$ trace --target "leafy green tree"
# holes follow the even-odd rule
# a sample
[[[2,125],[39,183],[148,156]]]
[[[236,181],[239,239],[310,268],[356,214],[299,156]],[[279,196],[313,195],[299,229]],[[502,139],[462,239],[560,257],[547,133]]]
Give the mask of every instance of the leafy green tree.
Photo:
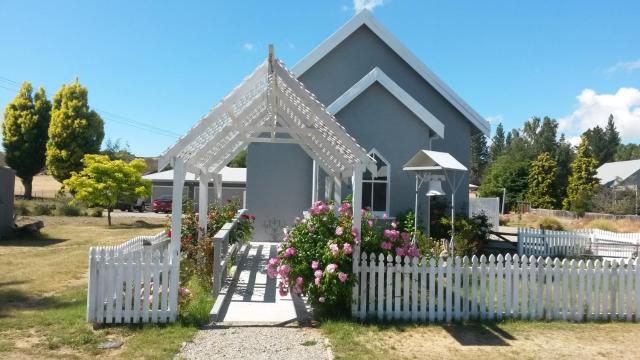
[[[530,120],[526,121],[522,129],[522,137],[527,141],[527,150],[532,158],[532,159],[545,152],[552,154],[554,153],[557,146],[557,140],[556,142],[558,124],[556,120],[546,117],[542,120],[538,117],[532,117]]]
[[[113,141],[109,138],[105,143],[104,149],[100,152],[104,155],[107,155],[110,160],[121,160],[129,162],[135,159],[135,155],[131,152],[128,144],[122,145],[121,146],[120,139]]]
[[[502,197],[503,193],[503,188],[506,189],[507,196],[505,200],[506,208],[512,208],[519,201],[523,200],[525,192],[527,188],[527,180],[530,161],[515,152],[513,156],[508,152],[499,157],[491,164],[483,181],[478,190],[480,195],[484,197]]]
[[[247,166],[246,167],[247,150],[245,149],[240,152],[228,165],[229,167],[234,168],[246,168]]]
[[[57,180],[62,182],[70,177],[72,172],[82,170],[82,160],[85,154],[98,154],[104,135],[104,122],[97,113],[89,108],[88,101],[88,92],[86,88],[80,85],[77,79],[69,85],[63,85],[53,98],[53,104],[51,114],[51,122],[49,128],[49,142],[47,143],[46,162],[49,171]]]
[[[135,159],[128,163],[121,160],[110,160],[108,156],[86,154],[83,159],[84,169],[79,172],[72,172],[71,177],[64,181],[65,188],[73,194],[75,201],[83,201],[92,206],[101,206],[107,209],[108,217],[108,224],[111,225],[111,213],[119,200],[131,202],[140,197],[150,196],[151,190],[151,181],[141,178],[146,169],[146,163],[140,159]]]
[[[2,129],[3,143],[6,153],[6,163],[13,169],[21,180],[25,189],[25,198],[30,199],[32,195],[32,177],[43,169],[45,162],[45,149],[48,137],[47,133],[50,120],[50,104],[46,97],[45,91],[42,87],[33,96],[33,89],[31,84],[25,81],[13,101],[8,104],[5,109]]]
[[[486,138],[482,133],[479,133],[472,135],[471,140],[470,158],[469,181],[474,184],[478,184],[481,183],[482,179],[489,161],[488,147],[487,146]]]
[[[556,204],[553,195],[553,185],[556,180],[557,164],[546,151],[538,156],[536,160],[531,165],[528,175],[528,189],[526,195],[526,199],[533,207],[538,208],[550,209]]]
[[[587,137],[583,135],[581,143],[578,148],[576,157],[571,166],[572,171],[569,180],[567,188],[567,195],[563,203],[564,209],[575,211],[579,213],[583,213],[589,208],[592,198],[598,190],[599,183],[596,177],[597,161],[590,153],[589,141]]]
[[[605,163],[613,160],[619,145],[620,145],[620,137],[615,125],[613,116],[611,114],[608,119],[606,127],[604,129],[599,126],[589,129],[582,134],[589,140],[590,151],[596,159],[599,166]]]
[[[628,143],[630,144],[622,144],[618,146],[616,153],[614,157],[614,161],[624,161],[640,159],[640,144]]]
[[[490,161],[495,161],[504,151],[506,147],[505,136],[504,129],[502,123],[499,123],[496,128],[495,134],[492,139],[492,142],[490,147],[489,152]]]
[[[555,208],[562,208],[564,198],[565,198],[568,181],[571,171],[571,163],[573,162],[575,155],[571,144],[565,139],[565,135],[561,134],[555,154],[555,159],[557,166],[556,178],[553,191],[556,201]]]

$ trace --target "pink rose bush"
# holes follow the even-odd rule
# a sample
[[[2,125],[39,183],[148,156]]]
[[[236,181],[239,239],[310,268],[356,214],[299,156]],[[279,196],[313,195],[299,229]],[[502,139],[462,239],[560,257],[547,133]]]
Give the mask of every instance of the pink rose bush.
[[[361,251],[369,253],[398,255],[415,257],[421,255],[418,247],[411,243],[411,235],[398,229],[397,223],[386,220],[375,219],[371,211],[362,210],[362,222],[360,232],[352,223],[352,208],[350,202],[345,202],[336,208],[332,205],[317,201],[308,211],[308,216],[304,219],[296,220],[294,227],[286,232],[276,257],[269,260],[265,269],[269,277],[278,279],[279,293],[284,296],[289,292],[306,296],[314,307],[321,310],[330,310],[332,314],[349,311],[351,298],[351,290],[356,280],[352,273],[352,256],[356,246],[361,246]]]

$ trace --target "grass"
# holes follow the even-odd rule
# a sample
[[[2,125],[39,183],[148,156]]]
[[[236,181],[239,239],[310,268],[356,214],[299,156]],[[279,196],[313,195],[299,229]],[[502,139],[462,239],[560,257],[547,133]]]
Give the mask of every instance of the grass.
[[[189,341],[197,330],[197,326],[210,309],[211,298],[203,295],[204,288],[193,281],[188,282],[196,299],[180,310],[187,320],[169,325],[159,325],[113,326],[95,330],[85,322],[86,302],[86,273],[89,247],[93,245],[115,245],[138,235],[155,234],[163,228],[164,219],[146,218],[142,221],[134,218],[114,218],[114,226],[108,227],[104,219],[85,217],[44,217],[37,218],[45,221],[42,238],[15,238],[0,242],[0,358],[81,358],[94,357],[133,358],[172,358],[184,341]],[[121,339],[125,343],[120,349],[102,350],[97,347],[102,343],[113,339]],[[28,218],[20,222],[31,221],[36,218]]]
[[[541,222],[557,221],[559,225],[569,231],[578,229],[593,228],[621,233],[626,232],[640,232],[640,221],[624,220],[592,219],[572,219],[552,217],[545,217],[529,213],[524,214],[511,214],[505,216],[506,226],[515,227],[527,227],[538,228]]]
[[[490,358],[521,359],[560,358],[627,358],[640,333],[640,325],[624,323],[596,323],[576,324],[564,322],[541,322],[507,321],[500,323],[474,323],[443,325],[383,324],[362,324],[346,320],[330,320],[322,323],[320,330],[330,341],[336,359],[422,359],[426,358],[467,359]]]

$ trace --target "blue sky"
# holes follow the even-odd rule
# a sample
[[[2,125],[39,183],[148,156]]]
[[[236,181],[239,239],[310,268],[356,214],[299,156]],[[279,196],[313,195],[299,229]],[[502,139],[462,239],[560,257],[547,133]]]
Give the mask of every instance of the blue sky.
[[[176,139],[158,129],[181,135],[234,87],[266,56],[268,43],[275,43],[277,54],[290,68],[353,15],[356,7],[371,7],[377,18],[426,64],[482,115],[496,123],[501,120],[507,129],[520,126],[528,117],[549,115],[561,121],[562,130],[570,136],[578,136],[584,128],[605,122],[609,112],[614,112],[625,141],[637,143],[640,139],[640,31],[637,18],[640,13],[640,1],[425,1],[391,0],[171,2],[133,1],[55,1],[45,2],[0,0],[0,105],[2,109],[15,95],[16,83],[29,79],[35,86],[43,85],[51,96],[63,84],[77,77],[89,89],[90,105],[98,110],[105,120],[106,137],[128,142],[137,155],[158,155]]]

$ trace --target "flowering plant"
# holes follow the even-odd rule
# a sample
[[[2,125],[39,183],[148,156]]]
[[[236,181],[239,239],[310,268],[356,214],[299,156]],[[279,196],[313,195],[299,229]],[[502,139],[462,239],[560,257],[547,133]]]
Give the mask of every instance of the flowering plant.
[[[362,251],[405,256],[419,256],[418,247],[412,243],[410,234],[400,230],[395,222],[374,219],[372,211],[362,210],[362,222],[360,232],[353,225],[352,209],[350,202],[344,202],[336,209],[334,205],[316,201],[308,211],[308,215],[303,219],[297,218],[293,229],[285,229],[283,242],[280,244],[277,256],[270,259],[266,267],[268,275],[273,278],[278,278],[279,293],[284,297],[290,290],[295,294],[306,295],[313,306],[318,309],[331,309],[333,313],[349,309],[352,287],[355,281],[352,271],[352,254],[356,246],[361,245]]]

